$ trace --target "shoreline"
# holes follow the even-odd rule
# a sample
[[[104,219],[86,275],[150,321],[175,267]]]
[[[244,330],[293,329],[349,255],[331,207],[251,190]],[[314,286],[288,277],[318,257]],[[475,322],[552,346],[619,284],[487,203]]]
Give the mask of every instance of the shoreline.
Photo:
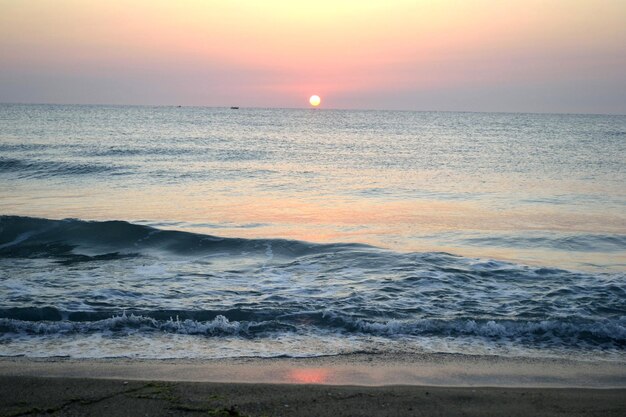
[[[259,384],[315,384],[329,386],[367,386],[374,387],[402,385],[409,386],[529,388],[575,388],[626,389],[626,361],[587,361],[568,359],[461,355],[457,354],[350,354],[305,358],[268,358],[188,359],[161,360],[124,358],[92,359],[7,357],[0,357],[0,377],[42,377],[65,378],[119,379],[154,381],[199,382]]]

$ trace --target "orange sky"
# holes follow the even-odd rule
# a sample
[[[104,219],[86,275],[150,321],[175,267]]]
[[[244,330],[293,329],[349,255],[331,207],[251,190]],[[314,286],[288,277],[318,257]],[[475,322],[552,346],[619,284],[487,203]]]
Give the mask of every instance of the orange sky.
[[[590,112],[626,113],[626,0],[467,0],[463,1],[405,0],[371,1],[363,0],[271,1],[147,0],[94,2],[81,0],[0,0],[0,102],[116,103],[121,104],[186,104],[216,106],[307,107],[310,94],[319,94],[326,108],[363,108],[439,110]]]

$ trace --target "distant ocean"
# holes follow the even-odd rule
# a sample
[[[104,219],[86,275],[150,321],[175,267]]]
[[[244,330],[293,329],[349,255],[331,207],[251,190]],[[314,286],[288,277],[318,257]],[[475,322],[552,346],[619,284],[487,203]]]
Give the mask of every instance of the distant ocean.
[[[556,357],[626,361],[626,116],[270,109],[175,107],[22,105],[0,103],[0,356],[97,358],[108,357],[156,358],[293,357],[364,353],[451,353],[532,357]]]

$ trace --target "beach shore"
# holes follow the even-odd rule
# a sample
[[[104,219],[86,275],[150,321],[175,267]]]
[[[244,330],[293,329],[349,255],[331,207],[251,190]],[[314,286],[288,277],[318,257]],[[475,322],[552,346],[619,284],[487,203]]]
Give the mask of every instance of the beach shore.
[[[566,416],[622,416],[626,411],[626,375],[624,363],[488,357],[470,357],[462,355],[350,355],[345,356],[314,358],[242,359],[155,361],[121,359],[97,360],[6,358],[0,359],[0,416],[53,415],[132,416],[213,415],[236,416]]]
[[[588,389],[461,387],[390,386],[379,387],[277,384],[253,384],[146,381],[126,381],[106,379],[1,376],[0,381],[0,415],[7,416],[56,415],[61,416],[183,416],[202,415],[225,416],[568,416],[622,416],[626,410],[626,389]]]

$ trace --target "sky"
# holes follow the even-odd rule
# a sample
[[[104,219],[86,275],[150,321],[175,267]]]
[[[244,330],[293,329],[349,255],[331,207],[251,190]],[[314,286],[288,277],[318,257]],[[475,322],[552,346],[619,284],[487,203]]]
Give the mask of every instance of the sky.
[[[0,102],[103,104],[131,104],[308,108],[308,97],[317,93],[322,99],[322,108],[626,114],[626,0],[285,0],[106,0],[0,0]]]

